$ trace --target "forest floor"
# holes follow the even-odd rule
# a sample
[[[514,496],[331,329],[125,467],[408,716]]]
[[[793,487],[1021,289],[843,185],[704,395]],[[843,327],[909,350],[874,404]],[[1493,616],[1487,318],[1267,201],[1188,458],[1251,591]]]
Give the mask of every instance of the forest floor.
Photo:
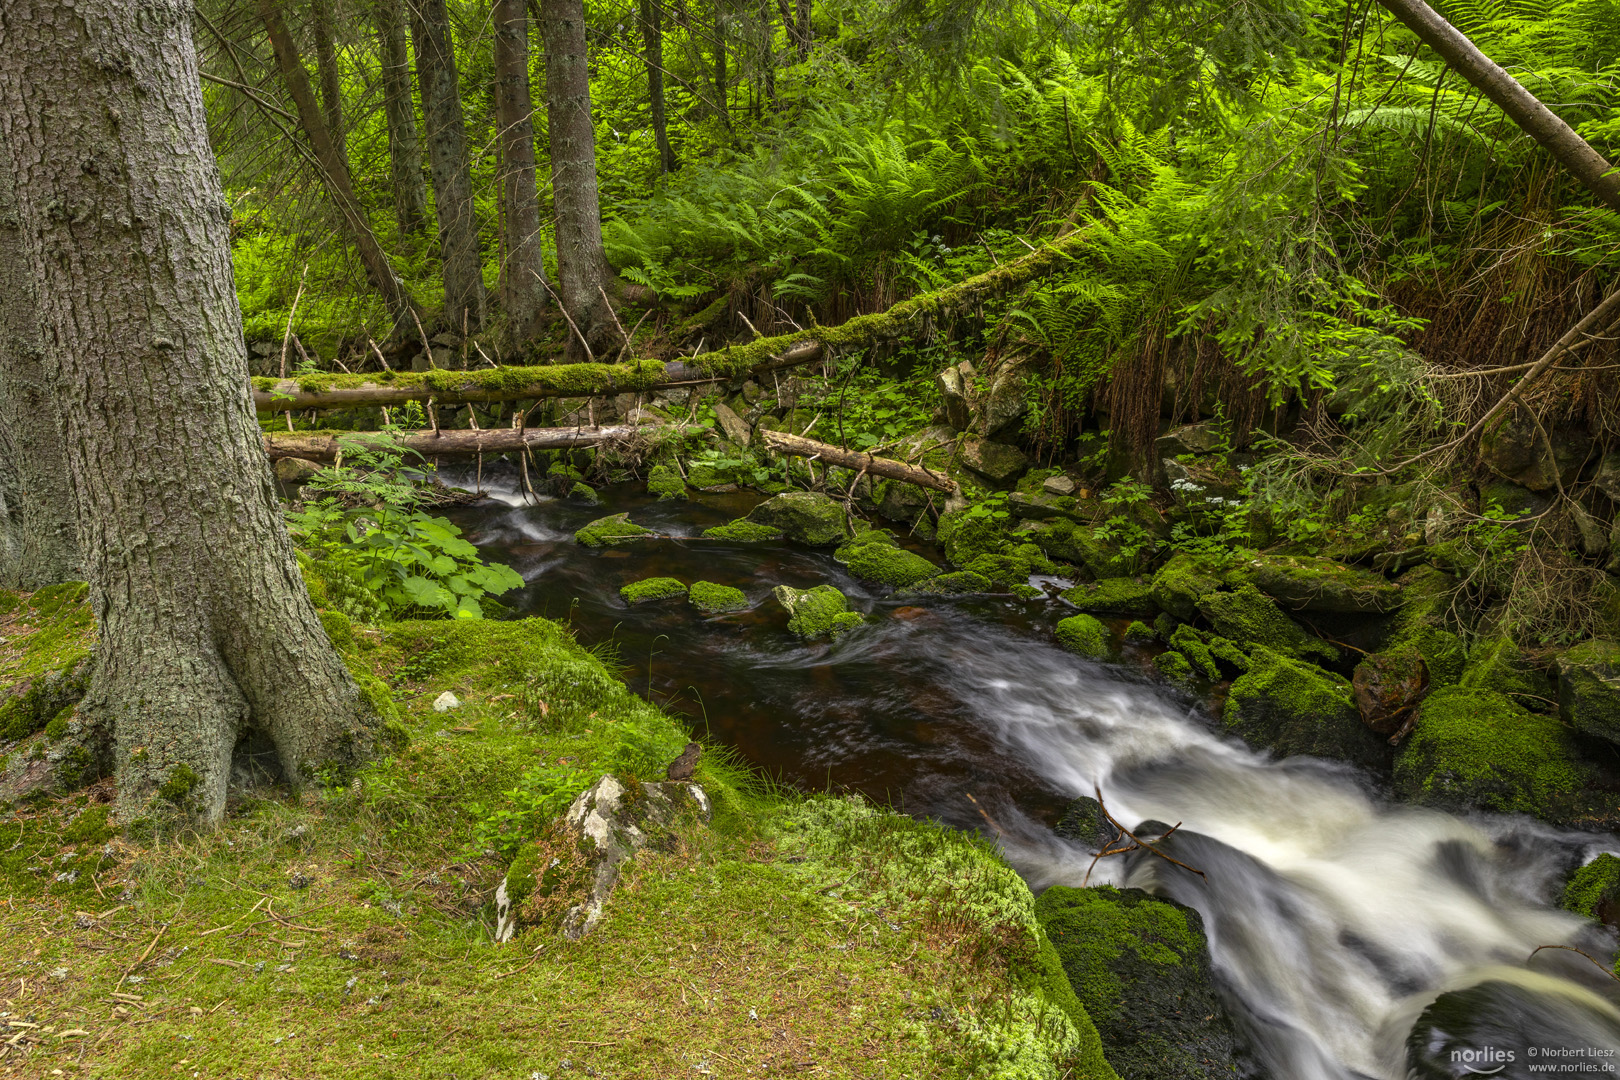
[[[574,943],[539,925],[504,946],[493,943],[493,895],[507,860],[479,843],[521,847],[534,823],[555,813],[557,793],[526,789],[525,764],[574,759],[582,788],[630,749],[654,756],[678,750],[685,732],[629,691],[555,622],[393,623],[385,629],[328,626],[354,668],[390,682],[411,747],[365,770],[346,787],[296,797],[267,784],[239,793],[217,832],[139,841],[116,835],[107,822],[108,785],[0,811],[0,1076],[294,1078],[374,1076],[456,1078],[771,1076],[881,1077],[1022,1076],[1112,1077],[1094,1031],[1057,969],[1054,983],[1028,891],[994,851],[976,840],[846,799],[782,794],[709,752],[697,771],[716,808],[711,825],[689,824],[629,864],[596,932]],[[60,650],[62,616],[46,619],[13,594],[0,636],[0,679],[27,658],[31,640]],[[534,814],[505,824],[488,809],[504,790]],[[463,703],[442,715],[431,704],[447,689]]]

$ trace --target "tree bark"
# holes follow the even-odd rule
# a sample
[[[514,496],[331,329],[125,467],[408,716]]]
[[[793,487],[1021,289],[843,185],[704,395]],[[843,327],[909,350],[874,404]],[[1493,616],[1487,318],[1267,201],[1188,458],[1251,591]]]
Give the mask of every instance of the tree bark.
[[[797,17],[795,35],[799,61],[802,62],[808,59],[814,43],[814,31],[812,18],[813,8],[813,0],[796,0]]]
[[[482,328],[485,310],[478,223],[476,216],[453,36],[445,0],[420,0],[412,9],[418,79],[438,227],[445,294],[444,317],[447,326],[457,332]]]
[[[816,459],[826,464],[885,478],[898,480],[952,495],[958,494],[958,484],[947,475],[933,472],[925,467],[911,465],[861,452],[844,450],[835,446],[788,433],[763,429],[760,433],[767,449],[774,452]]]
[[[1609,208],[1620,212],[1620,180],[1604,157],[1500,66],[1486,56],[1464,35],[1421,0],[1378,0],[1451,67],[1500,108],[1518,126],[1543,147]]]
[[[217,821],[222,814],[233,746],[252,728],[268,733],[293,781],[340,773],[372,747],[376,720],[320,625],[298,572],[245,386],[247,364],[230,260],[229,213],[208,141],[188,0],[6,0],[0,30],[0,123],[16,186],[26,263],[38,284],[46,374],[56,388],[87,581],[100,632],[99,663],[79,716],[113,731],[120,822]]]
[[[452,429],[426,430],[389,436],[390,444],[427,457],[459,456],[532,450],[586,447],[627,438],[639,432],[662,431],[667,425],[649,426],[618,425],[605,427]],[[270,460],[297,458],[314,461],[334,461],[343,441],[380,438],[384,433],[368,432],[337,432],[317,433],[269,432],[264,435],[265,450]]]
[[[715,0],[714,40],[715,44],[714,77],[718,109],[721,121],[728,131],[732,128],[729,105],[729,86],[728,55],[726,43],[727,23],[721,0]]]
[[[505,249],[501,272],[501,296],[511,346],[520,347],[540,334],[547,297],[547,278],[544,264],[534,142],[533,109],[529,75],[529,32],[524,0],[494,0],[491,13],[494,26],[494,84],[501,165],[500,191]]]
[[[312,147],[326,187],[349,231],[371,283],[380,291],[396,323],[410,324],[412,304],[403,284],[393,270],[354,191],[348,161],[334,143],[294,41],[283,18],[277,0],[258,0],[258,8],[285,84],[293,100],[301,125]]]
[[[341,72],[332,34],[332,18],[328,0],[311,0],[311,22],[317,69],[325,120],[331,140],[337,152],[347,160],[346,136],[341,89]]]
[[[679,165],[668,137],[664,80],[662,19],[659,0],[640,0],[640,20],[645,52],[645,63],[648,80],[648,94],[652,125],[659,154],[661,176],[675,171]]]
[[[608,346],[611,315],[603,294],[609,280],[603,248],[591,108],[584,0],[542,0],[541,7],[546,53],[548,120],[557,240],[559,300],[579,332],[569,338],[568,358],[585,360],[587,352]]]
[[[82,577],[75,530],[74,505],[53,389],[47,381],[32,269],[26,263],[10,166],[0,149],[0,587],[29,590]]]
[[[775,78],[774,23],[771,8],[770,0],[758,0],[758,11],[760,39],[761,99],[767,109],[774,111],[776,103]]]
[[[390,172],[399,229],[402,236],[421,236],[425,224],[427,200],[411,85],[411,71],[403,8],[392,0],[379,0],[374,9],[381,43],[383,100],[389,142]]]

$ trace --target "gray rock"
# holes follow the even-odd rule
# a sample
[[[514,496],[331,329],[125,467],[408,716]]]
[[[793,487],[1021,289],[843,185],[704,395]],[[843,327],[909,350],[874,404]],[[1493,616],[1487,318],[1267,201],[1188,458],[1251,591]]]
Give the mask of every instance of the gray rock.
[[[1024,416],[1028,408],[1028,379],[1020,363],[1005,363],[990,375],[982,392],[975,394],[972,404],[972,430],[984,438],[993,438],[1009,429]]]
[[[1200,455],[1214,452],[1225,445],[1225,436],[1214,422],[1201,422],[1177,427],[1155,441],[1157,455],[1161,458],[1172,458],[1186,454]]]
[[[1573,483],[1587,454],[1591,440],[1567,429],[1552,429],[1546,436],[1529,416],[1515,415],[1501,420],[1482,434],[1479,454],[1481,463],[1504,478],[1537,492],[1554,490],[1561,482],[1566,486]]]
[[[970,361],[965,361],[938,372],[935,378],[943,405],[945,421],[953,430],[962,431],[969,429],[971,421],[972,382],[974,375],[974,369]]]
[[[295,486],[307,483],[322,467],[319,463],[300,458],[286,457],[276,461],[274,468],[275,475],[284,485]]]
[[[1049,477],[1042,481],[1042,490],[1045,494],[1057,496],[1071,496],[1075,493],[1077,486],[1073,479],[1065,475],[1060,475]]]
[[[984,439],[970,439],[963,441],[958,460],[962,464],[997,484],[1005,484],[1014,481],[1028,469],[1029,459],[1023,452],[1012,446]]]
[[[1604,456],[1593,479],[1594,486],[1613,501],[1620,502],[1620,451],[1614,451]]]
[[[740,446],[747,447],[752,439],[752,428],[727,404],[720,403],[715,405],[716,418],[726,438]]]
[[[447,690],[442,693],[433,701],[432,706],[435,712],[442,713],[454,710],[460,707],[461,702],[456,695]]]
[[[1597,519],[1578,502],[1572,500],[1570,504],[1572,517],[1578,532],[1583,553],[1589,558],[1598,559],[1609,553],[1611,546],[1610,529]]]
[[[1620,644],[1595,638],[1575,646],[1559,655],[1555,661],[1560,717],[1565,723],[1582,732],[1620,744]]]

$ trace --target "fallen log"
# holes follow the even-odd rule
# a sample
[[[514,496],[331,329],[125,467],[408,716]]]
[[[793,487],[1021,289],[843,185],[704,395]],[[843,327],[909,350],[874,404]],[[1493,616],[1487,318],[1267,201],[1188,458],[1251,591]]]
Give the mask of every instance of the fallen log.
[[[957,483],[947,475],[891,459],[877,457],[868,453],[845,450],[829,444],[779,431],[761,430],[765,445],[771,451],[815,459],[827,464],[867,474],[909,483],[955,496],[959,491]]]
[[[370,375],[322,374],[282,380],[262,377],[252,379],[255,408],[261,413],[396,405],[432,399],[440,403],[487,402],[550,397],[587,397],[662,390],[747,377],[821,360],[836,350],[864,348],[879,342],[909,337],[923,332],[935,318],[973,309],[983,300],[1007,291],[1067,264],[1089,236],[1082,230],[944,289],[902,301],[883,312],[856,317],[834,327],[814,327],[722,349],[678,363],[643,359],[614,364],[592,363],[490,368],[472,371],[387,372]]]
[[[361,443],[387,440],[388,444],[425,457],[462,456],[531,450],[564,449],[591,446],[624,438],[650,427],[620,425],[601,427],[540,428],[518,429],[427,430],[389,435],[378,432],[264,432],[265,449],[270,459],[293,458],[327,462],[334,461],[343,443]]]

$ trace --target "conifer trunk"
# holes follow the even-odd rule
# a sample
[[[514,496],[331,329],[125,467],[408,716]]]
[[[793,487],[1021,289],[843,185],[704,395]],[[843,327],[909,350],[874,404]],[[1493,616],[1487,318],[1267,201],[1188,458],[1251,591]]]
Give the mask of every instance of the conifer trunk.
[[[445,0],[419,0],[412,9],[418,79],[438,227],[445,294],[444,320],[453,331],[481,329],[485,308],[478,229],[452,30]]]
[[[594,351],[609,344],[610,313],[603,295],[608,279],[601,228],[583,0],[542,0],[541,9],[546,52],[547,94],[553,194],[556,217],[559,300],[580,333],[570,335],[568,357],[583,360],[585,351],[578,338],[581,333]]]
[[[715,42],[714,81],[717,94],[717,105],[721,121],[729,132],[731,123],[729,104],[729,86],[728,53],[726,43],[727,26],[720,0],[715,0],[714,38]]]
[[[664,79],[662,18],[658,0],[640,0],[640,20],[643,37],[648,83],[648,93],[651,121],[659,154],[661,175],[672,174],[679,166],[668,136]]]
[[[547,282],[543,255],[534,143],[533,108],[529,75],[529,44],[528,21],[524,0],[494,0],[491,13],[494,27],[494,85],[501,165],[500,191],[505,252],[501,270],[501,300],[507,320],[509,343],[516,348],[538,336],[547,300]]]
[[[802,62],[808,59],[814,42],[814,31],[812,18],[813,8],[813,0],[796,0],[797,18],[795,35],[799,61]]]
[[[33,275],[26,263],[9,165],[0,149],[0,587],[29,590],[81,577],[73,499],[63,448],[55,396],[47,380]]]
[[[333,37],[332,17],[328,0],[311,0],[311,21],[318,76],[327,127],[336,151],[347,159],[346,133],[341,92],[341,72]]]
[[[185,819],[213,823],[222,815],[233,746],[251,728],[268,733],[289,776],[300,780],[350,765],[372,745],[375,719],[325,634],[303,586],[272,484],[247,389],[247,364],[230,260],[229,213],[208,141],[188,0],[7,0],[0,30],[0,118],[5,125],[5,166],[14,170],[25,263],[37,283],[46,376],[57,394],[86,575],[100,634],[97,668],[79,716],[112,731],[119,821]]]
[[[379,0],[374,9],[382,48],[382,77],[383,101],[389,141],[390,173],[399,230],[402,236],[420,236],[425,224],[427,200],[411,85],[411,71],[403,8],[392,0]]]
[[[358,251],[369,280],[380,291],[396,323],[410,323],[411,302],[402,282],[395,274],[354,191],[348,161],[335,144],[277,0],[258,0],[258,12],[266,29],[279,70],[297,111],[299,122],[311,144],[324,183]]]

